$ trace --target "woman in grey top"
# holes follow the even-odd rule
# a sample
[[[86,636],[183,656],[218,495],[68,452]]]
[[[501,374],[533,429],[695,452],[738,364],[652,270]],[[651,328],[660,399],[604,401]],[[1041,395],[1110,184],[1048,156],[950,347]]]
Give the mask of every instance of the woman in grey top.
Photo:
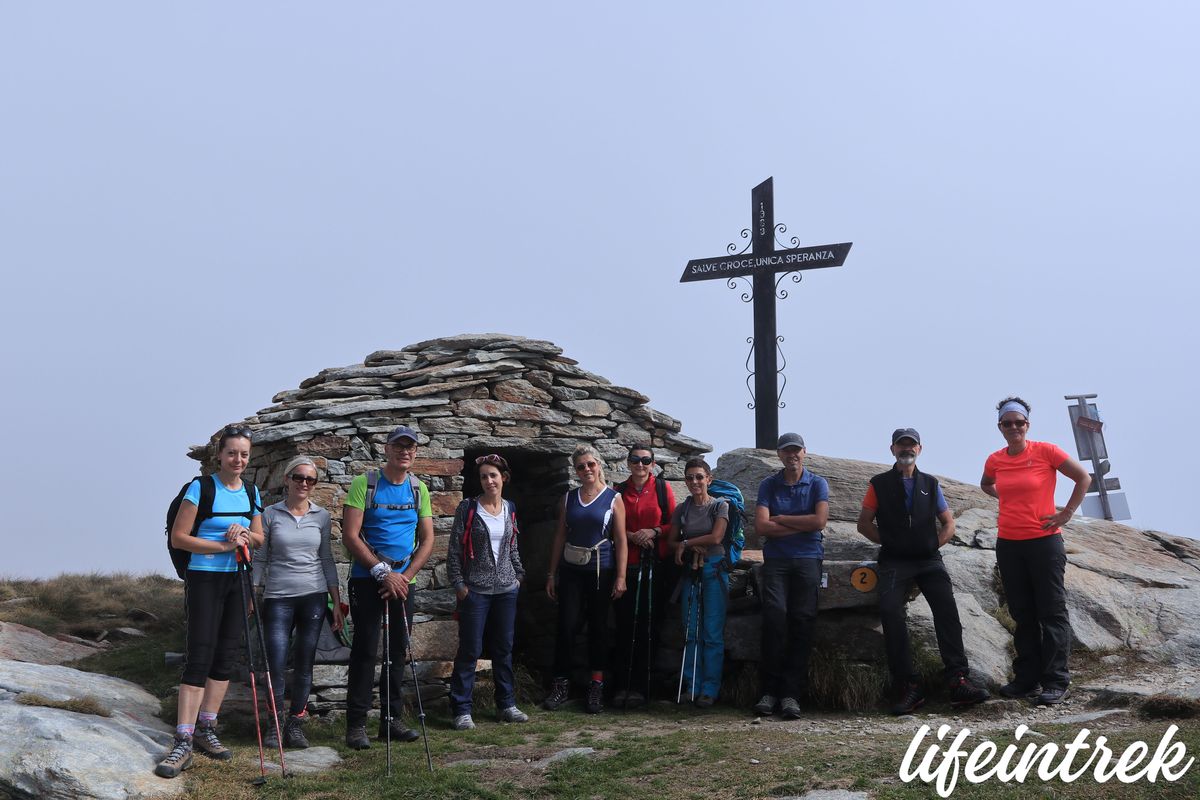
[[[685,463],[685,482],[690,495],[674,510],[669,540],[675,545],[675,562],[686,567],[682,614],[686,632],[682,668],[682,685],[696,687],[699,693],[693,699],[698,708],[710,708],[718,696],[722,675],[724,646],[723,633],[729,577],[722,543],[729,518],[728,502],[708,495],[708,489],[712,482],[711,470],[705,459],[693,458]]]
[[[285,672],[289,639],[295,629],[290,713],[280,723],[286,747],[306,748],[308,743],[301,727],[312,682],[312,669],[316,646],[327,608],[326,593],[333,597],[333,630],[340,630],[342,623],[338,577],[331,551],[331,520],[329,512],[308,499],[318,479],[315,463],[305,455],[288,462],[285,469],[286,499],[266,508],[263,514],[264,543],[253,560],[256,585],[263,586],[262,617],[268,650],[267,657],[278,708],[282,717]],[[269,726],[264,745],[276,747],[274,726]]]
[[[478,497],[464,499],[457,508],[447,553],[447,572],[458,598],[459,645],[451,678],[450,699],[454,730],[467,730],[475,727],[472,717],[473,691],[477,661],[486,635],[492,662],[495,701],[499,719],[504,722],[526,722],[529,716],[516,707],[512,655],[517,595],[524,573],[518,547],[515,509],[512,503],[503,499],[501,491],[512,475],[503,456],[491,454],[476,459],[482,493]]]

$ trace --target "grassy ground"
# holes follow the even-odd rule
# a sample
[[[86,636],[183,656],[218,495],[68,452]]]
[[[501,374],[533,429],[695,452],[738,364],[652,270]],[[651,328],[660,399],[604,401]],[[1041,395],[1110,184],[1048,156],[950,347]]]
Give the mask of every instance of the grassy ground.
[[[444,700],[429,707],[428,731],[435,772],[428,773],[422,742],[393,745],[393,778],[386,779],[383,744],[359,753],[343,747],[343,722],[314,720],[306,729],[313,744],[334,747],[344,759],[340,766],[319,775],[273,778],[262,788],[249,783],[260,774],[252,723],[231,713],[223,716],[223,738],[237,752],[233,762],[221,764],[200,757],[186,775],[186,798],[510,798],[606,798],[670,800],[719,797],[787,797],[818,788],[868,791],[873,798],[930,798],[936,795],[927,783],[903,783],[897,774],[917,726],[947,724],[976,730],[966,749],[987,738],[1002,748],[1012,741],[1014,727],[1026,716],[1018,703],[993,703],[951,717],[941,701],[934,701],[931,714],[900,722],[881,714],[812,714],[797,722],[755,721],[743,712],[721,707],[703,713],[661,702],[648,711],[587,715],[573,709],[547,714],[521,699],[533,720],[525,725],[500,725],[481,710],[476,731],[452,732]],[[168,579],[76,575],[45,582],[0,581],[0,617],[54,632],[80,633],[129,625],[145,630],[148,638],[124,643],[72,665],[138,682],[164,700],[163,717],[172,717],[178,670],[164,667],[163,651],[182,649],[182,585]],[[954,798],[1058,798],[1096,800],[1200,798],[1200,767],[1195,766],[1176,783],[1100,784],[1089,776],[1070,784],[1032,779],[1023,785],[957,783]],[[1172,703],[1147,704],[1158,716],[1122,715],[1091,724],[1093,736],[1104,735],[1116,753],[1139,739],[1154,749],[1169,725],[1179,724],[1177,738],[1191,754],[1200,754],[1200,718],[1163,719],[1163,715],[1195,715],[1195,705]],[[1030,726],[1046,738],[1024,738],[1021,743],[1071,742],[1082,725],[1058,725],[1035,715]],[[537,761],[572,747],[592,747],[597,752],[540,768]],[[32,601],[5,605],[4,599],[31,596]],[[1076,665],[1084,672],[1096,665],[1084,658]],[[1085,711],[1083,699],[1076,699],[1072,713]],[[484,683],[476,707],[486,708]]]

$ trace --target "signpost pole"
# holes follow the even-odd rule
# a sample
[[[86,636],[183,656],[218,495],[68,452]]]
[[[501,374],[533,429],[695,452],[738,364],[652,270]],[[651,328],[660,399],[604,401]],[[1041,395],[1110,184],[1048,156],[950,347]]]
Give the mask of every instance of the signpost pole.
[[[1089,428],[1085,428],[1089,445],[1090,459],[1092,463],[1094,480],[1098,491],[1103,515],[1106,520],[1112,520],[1113,516],[1106,490],[1104,474],[1101,470],[1100,450],[1096,433]],[[1076,400],[1079,410],[1079,419],[1089,419],[1087,400],[1097,398],[1098,394],[1082,394],[1084,395],[1064,396],[1066,400]]]

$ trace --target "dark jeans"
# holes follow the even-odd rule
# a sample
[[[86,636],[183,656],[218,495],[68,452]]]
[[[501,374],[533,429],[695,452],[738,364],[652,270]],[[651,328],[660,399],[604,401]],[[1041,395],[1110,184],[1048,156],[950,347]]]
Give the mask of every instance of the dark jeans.
[[[646,695],[649,689],[648,681],[671,594],[679,578],[680,569],[672,560],[654,560],[652,573],[650,563],[644,555],[642,564],[630,567],[627,572],[627,592],[613,604],[616,627],[613,665],[615,686],[619,689],[631,689]],[[641,571],[641,587],[639,596],[638,583],[639,568]],[[637,628],[634,632],[635,602],[636,607]]]
[[[608,618],[615,575],[614,569],[601,570],[598,583],[595,569],[573,569],[565,567],[558,570],[558,611],[554,671],[555,677],[571,677],[574,638],[585,622],[588,630],[588,660],[586,665],[589,671],[602,673],[608,665]]]
[[[879,604],[889,669],[893,680],[916,682],[917,676],[912,665],[906,618],[907,596],[913,584],[917,585],[931,609],[938,646],[948,679],[967,674],[968,668],[962,637],[962,629],[950,578],[940,556],[932,559],[896,560],[881,561],[878,565]]]
[[[807,684],[809,652],[817,611],[823,560],[814,558],[766,559],[759,573],[763,620],[761,635],[762,650],[761,673],[763,693],[779,697],[798,698]]]
[[[498,711],[515,705],[514,676],[512,664],[512,654],[518,587],[501,594],[484,594],[469,590],[467,596],[458,603],[459,631],[459,644],[450,684],[450,702],[452,715],[471,714],[477,662],[482,652],[485,636],[491,661],[495,690],[495,704]]]
[[[325,616],[327,592],[323,591],[305,595],[285,598],[268,598],[263,601],[263,619],[268,661],[277,709],[283,710],[284,674],[286,669],[288,645],[294,627],[295,641],[292,655],[293,675],[290,691],[291,700],[290,711],[291,715],[299,715],[306,706],[312,684],[312,670],[315,650]]]
[[[1013,663],[1014,679],[1019,685],[1032,686],[1040,682],[1043,689],[1066,687],[1070,679],[1068,661],[1073,635],[1068,616],[1064,580],[1066,556],[1061,533],[1029,540],[997,539],[996,556],[1009,611],[1016,625],[1014,640],[1016,655]]]
[[[350,613],[355,628],[348,671],[347,692],[347,728],[365,725],[368,711],[372,703],[373,680],[379,646],[385,601],[378,595],[380,585],[372,578],[350,578],[348,585]],[[388,601],[390,621],[390,676],[380,671],[379,692],[382,706],[385,694],[384,683],[390,678],[389,708],[391,719],[400,719],[402,712],[401,683],[403,679],[407,644],[404,621],[400,616],[403,612],[411,625],[415,589],[411,586],[405,603],[395,600]]]
[[[208,679],[225,682],[231,678],[234,658],[243,641],[242,637],[247,623],[246,614],[248,610],[241,597],[240,574],[235,572],[210,572],[188,569],[185,574],[186,660],[180,683],[191,686],[203,687]]]

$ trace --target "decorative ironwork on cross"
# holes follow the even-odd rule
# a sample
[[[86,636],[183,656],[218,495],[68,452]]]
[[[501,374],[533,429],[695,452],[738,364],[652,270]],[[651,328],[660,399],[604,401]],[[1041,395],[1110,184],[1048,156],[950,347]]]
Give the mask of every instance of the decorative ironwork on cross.
[[[741,296],[742,302],[753,303],[754,335],[746,340],[751,349],[747,357],[747,387],[751,393],[749,408],[756,412],[756,448],[775,449],[779,433],[778,410],[784,407],[779,379],[787,365],[779,366],[780,345],[785,339],[776,332],[776,300],[787,299],[788,290],[779,286],[789,274],[793,283],[800,283],[802,271],[842,266],[852,245],[848,243],[801,247],[796,236],[791,237],[787,246],[777,238],[787,232],[787,225],[774,223],[773,178],[768,178],[752,190],[752,226],[741,231],[741,238],[749,241],[739,248],[737,242],[728,244],[726,256],[689,260],[679,282],[725,279],[730,289],[737,289],[737,280],[746,280],[750,287]],[[777,241],[783,249],[775,249]],[[751,378],[755,385],[750,389]]]

